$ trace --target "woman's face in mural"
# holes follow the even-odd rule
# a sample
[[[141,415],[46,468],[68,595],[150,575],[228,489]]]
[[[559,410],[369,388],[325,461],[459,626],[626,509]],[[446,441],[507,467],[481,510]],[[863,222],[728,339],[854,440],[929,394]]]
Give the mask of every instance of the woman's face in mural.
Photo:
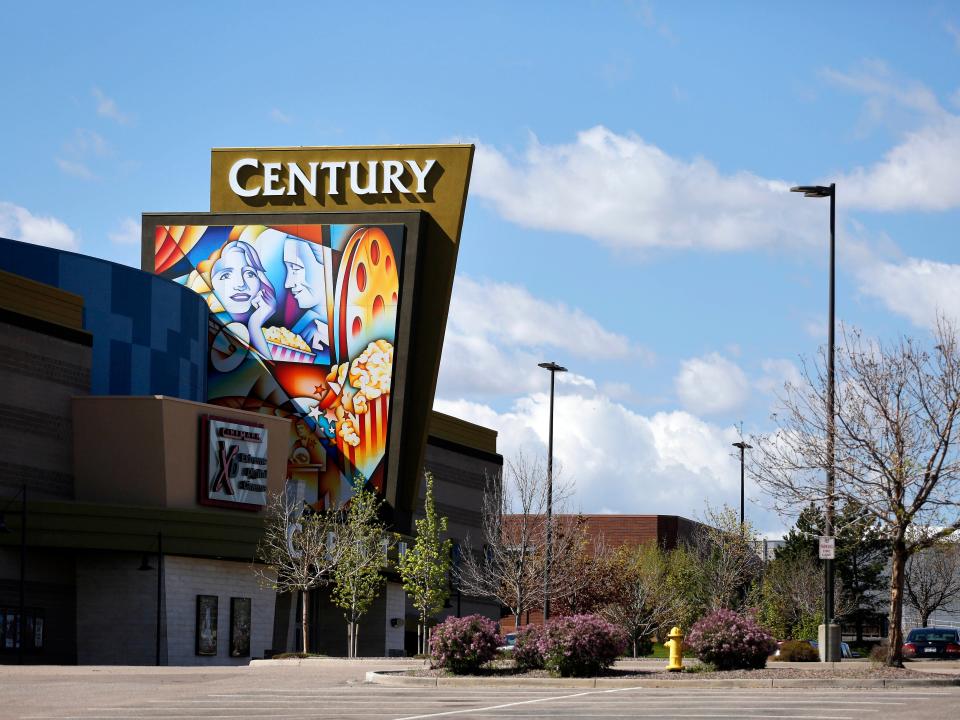
[[[228,312],[233,315],[241,315],[250,312],[252,300],[261,289],[261,282],[255,270],[248,263],[244,252],[238,248],[231,248],[220,257],[214,265],[211,275],[214,291]]]
[[[304,240],[286,239],[284,246],[284,264],[286,273],[284,287],[290,290],[300,308],[307,309],[323,304],[325,300],[325,283],[322,263],[317,260],[312,250]]]

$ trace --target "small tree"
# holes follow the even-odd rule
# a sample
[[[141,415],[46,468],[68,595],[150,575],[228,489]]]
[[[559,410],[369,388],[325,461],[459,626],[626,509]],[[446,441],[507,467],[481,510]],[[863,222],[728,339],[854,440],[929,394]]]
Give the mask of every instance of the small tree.
[[[638,644],[668,623],[675,620],[680,603],[680,599],[673,585],[668,582],[669,555],[652,542],[634,547],[623,546],[615,552],[611,564],[614,599],[599,613],[606,619],[624,630],[632,645],[633,657],[637,656]]]
[[[379,511],[382,501],[372,492],[358,487],[343,514],[344,518],[335,543],[339,550],[339,560],[333,572],[334,587],[333,600],[342,609],[348,624],[348,657],[356,657],[357,653],[359,621],[383,589],[385,578],[382,572],[392,542],[379,518]]]
[[[943,541],[931,547],[914,554],[906,564],[905,579],[906,601],[917,613],[922,627],[927,627],[931,615],[937,610],[946,607],[960,594],[960,546],[951,541]]]
[[[434,478],[431,473],[425,472],[424,518],[416,521],[416,536],[414,544],[399,561],[399,569],[404,586],[418,612],[418,653],[425,654],[428,648],[428,639],[427,635],[429,618],[442,608],[449,594],[449,575],[451,559],[451,543],[449,539],[441,541],[441,534],[447,531],[447,518],[438,516],[433,495]]]
[[[546,542],[547,477],[542,463],[521,454],[507,463],[504,475],[487,478],[482,507],[483,544],[481,548],[473,549],[469,535],[466,540],[462,560],[457,570],[459,588],[468,594],[493,600],[509,609],[519,628],[522,615],[532,609],[543,607]],[[575,557],[584,541],[582,524],[577,528],[576,516],[564,514],[564,510],[572,488],[560,481],[555,470],[553,480],[554,533],[551,545],[553,557],[560,558],[561,568],[566,558]],[[552,602],[569,594],[571,586],[583,583],[583,578],[559,574],[554,570],[550,574],[550,594]]]
[[[303,652],[308,652],[309,624],[309,593],[331,582],[333,571],[340,561],[342,548],[331,540],[337,536],[341,526],[337,511],[315,512],[296,496],[295,487],[288,482],[283,492],[274,494],[268,504],[264,532],[258,544],[257,556],[267,567],[255,566],[255,572],[263,584],[280,593],[300,592],[302,605],[301,626]]]
[[[739,610],[744,607],[751,582],[758,576],[762,564],[752,545],[753,531],[749,524],[741,525],[737,512],[732,508],[725,506],[719,510],[708,507],[703,518],[694,532],[690,548],[698,562],[700,591],[703,603],[710,610],[728,609]]]

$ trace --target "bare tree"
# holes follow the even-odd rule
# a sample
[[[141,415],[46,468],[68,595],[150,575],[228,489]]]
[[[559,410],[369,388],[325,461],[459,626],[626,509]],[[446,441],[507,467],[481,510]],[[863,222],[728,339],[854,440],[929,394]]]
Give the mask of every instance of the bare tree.
[[[469,535],[465,540],[463,557],[456,570],[456,579],[463,594],[493,599],[509,609],[518,626],[524,613],[543,606],[546,527],[547,478],[541,462],[520,453],[514,460],[508,462],[504,474],[487,478],[481,510],[483,539],[482,547],[475,547]],[[559,479],[554,471],[553,507],[556,512],[552,547],[554,558],[564,558],[576,552],[583,540],[582,532],[577,532],[562,510],[570,497],[571,487]],[[551,599],[569,592],[569,578],[551,573]]]
[[[309,622],[309,592],[331,582],[333,572],[340,561],[343,546],[335,541],[341,528],[339,514],[335,509],[327,512],[314,512],[298,495],[296,486],[288,482],[283,492],[274,494],[268,506],[264,532],[258,544],[257,556],[267,567],[255,566],[255,572],[263,584],[281,593],[298,592],[302,594],[301,632],[304,652],[308,652]]]
[[[931,546],[960,528],[960,505],[956,502],[960,485],[960,466],[958,413],[960,409],[960,359],[955,328],[941,319],[934,332],[934,347],[930,352],[908,337],[890,345],[868,340],[857,330],[845,332],[836,356],[835,481],[832,494],[827,492],[824,473],[830,463],[827,440],[830,417],[825,405],[827,374],[823,362],[805,366],[802,384],[787,384],[780,399],[784,412],[773,417],[780,428],[769,436],[753,438],[757,451],[751,455],[750,472],[782,512],[795,512],[809,503],[855,502],[880,522],[890,542],[889,666],[902,665],[902,621],[906,561],[916,553]]]
[[[905,566],[905,598],[908,605],[917,611],[922,628],[927,627],[930,617],[934,612],[947,606],[960,595],[960,548],[955,542],[941,542],[911,556]]]

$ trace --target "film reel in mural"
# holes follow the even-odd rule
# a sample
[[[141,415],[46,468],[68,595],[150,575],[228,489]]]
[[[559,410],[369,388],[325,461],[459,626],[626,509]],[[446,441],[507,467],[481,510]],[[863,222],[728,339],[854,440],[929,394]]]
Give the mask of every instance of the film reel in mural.
[[[318,509],[347,500],[357,482],[383,493],[397,330],[397,309],[402,295],[403,225],[300,224],[296,225],[156,225],[153,271],[202,295],[211,309],[207,398],[212,403],[290,418],[292,422],[288,467],[289,477],[302,484],[307,502]]]

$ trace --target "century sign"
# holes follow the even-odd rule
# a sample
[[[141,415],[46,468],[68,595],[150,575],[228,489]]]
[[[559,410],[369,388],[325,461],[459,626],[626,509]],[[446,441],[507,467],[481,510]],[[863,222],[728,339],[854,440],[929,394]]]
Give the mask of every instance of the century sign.
[[[199,500],[201,504],[240,509],[258,510],[265,506],[267,501],[267,465],[268,431],[263,425],[203,415],[203,437],[205,446]]]
[[[350,191],[357,195],[426,193],[427,189],[427,177],[436,165],[436,159],[427,159],[422,165],[416,160],[374,160],[363,162],[356,160],[313,161],[306,163],[306,170],[297,162],[262,162],[254,157],[242,157],[233,162],[228,173],[228,182],[231,190],[240,197],[299,195],[302,191],[316,197],[319,192],[329,196],[339,196],[348,179]],[[253,176],[260,177],[260,183],[250,183]],[[241,182],[241,174],[246,182]]]

